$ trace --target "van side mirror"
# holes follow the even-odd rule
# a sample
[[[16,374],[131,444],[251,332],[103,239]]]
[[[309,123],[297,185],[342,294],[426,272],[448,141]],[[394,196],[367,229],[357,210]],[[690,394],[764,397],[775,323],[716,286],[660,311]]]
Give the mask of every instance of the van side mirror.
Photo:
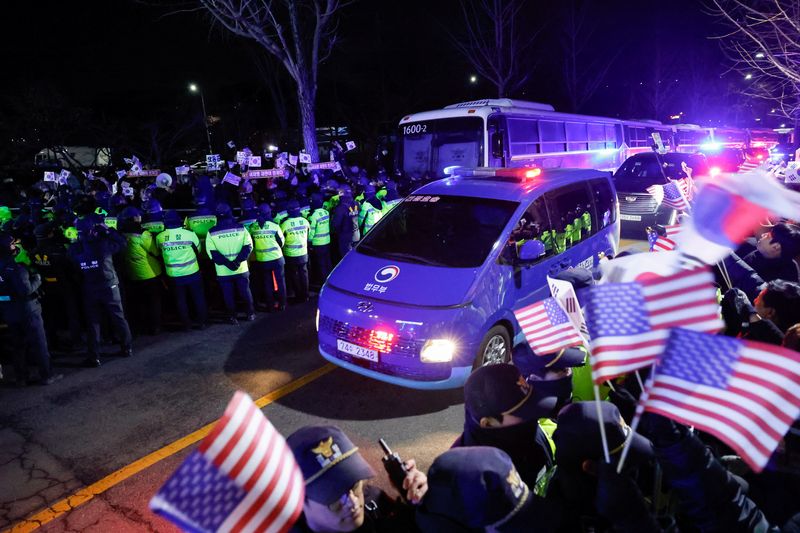
[[[490,141],[492,153],[492,157],[497,158],[502,158],[504,155],[504,147],[502,131],[495,131],[492,132]]]
[[[529,262],[533,261],[546,254],[545,246],[539,239],[532,239],[524,242],[520,248],[518,254],[520,261],[525,262]]]

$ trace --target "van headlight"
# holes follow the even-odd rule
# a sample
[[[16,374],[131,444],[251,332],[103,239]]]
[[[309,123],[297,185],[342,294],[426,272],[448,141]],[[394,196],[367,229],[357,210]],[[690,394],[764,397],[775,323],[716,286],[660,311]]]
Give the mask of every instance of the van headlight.
[[[452,360],[456,350],[456,346],[455,343],[447,339],[430,339],[424,345],[420,353],[420,358],[421,362],[430,363],[437,363],[448,362]]]

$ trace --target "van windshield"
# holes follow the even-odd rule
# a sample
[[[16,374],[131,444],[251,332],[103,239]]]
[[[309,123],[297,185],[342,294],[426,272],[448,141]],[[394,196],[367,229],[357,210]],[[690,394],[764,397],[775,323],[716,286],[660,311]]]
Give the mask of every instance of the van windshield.
[[[433,196],[411,195],[398,205],[369,232],[365,236],[357,248],[358,252],[371,256],[433,266],[464,268],[474,268],[482,265],[506,225],[518,206],[518,202],[458,196]]]

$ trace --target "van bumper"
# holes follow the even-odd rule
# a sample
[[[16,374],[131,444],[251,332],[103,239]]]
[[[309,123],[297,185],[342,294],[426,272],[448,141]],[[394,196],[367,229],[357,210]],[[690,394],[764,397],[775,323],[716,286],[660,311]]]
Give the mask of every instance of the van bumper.
[[[472,370],[472,366],[458,367],[452,367],[450,375],[447,379],[436,381],[420,381],[393,376],[358,366],[333,356],[325,351],[322,346],[319,346],[319,352],[326,360],[334,364],[350,371],[373,379],[408,388],[423,390],[435,390],[459,388],[463,386]]]

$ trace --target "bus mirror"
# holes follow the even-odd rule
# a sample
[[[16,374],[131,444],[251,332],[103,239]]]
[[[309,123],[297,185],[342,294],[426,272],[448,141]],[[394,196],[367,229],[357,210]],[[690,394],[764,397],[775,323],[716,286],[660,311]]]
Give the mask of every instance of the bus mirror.
[[[519,259],[524,262],[530,261],[534,261],[545,254],[545,245],[539,239],[532,239],[524,242],[521,246],[518,253]]]
[[[494,131],[491,136],[492,158],[502,158],[504,154],[503,140],[502,131]]]

